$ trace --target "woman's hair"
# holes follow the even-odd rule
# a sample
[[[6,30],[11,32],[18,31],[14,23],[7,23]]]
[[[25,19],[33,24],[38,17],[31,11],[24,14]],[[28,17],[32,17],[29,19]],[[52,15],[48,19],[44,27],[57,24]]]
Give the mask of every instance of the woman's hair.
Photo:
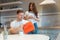
[[[29,13],[31,11],[33,11],[36,17],[38,17],[38,14],[35,3],[34,2],[30,2],[29,5]],[[31,4],[32,6],[32,10],[30,8]]]

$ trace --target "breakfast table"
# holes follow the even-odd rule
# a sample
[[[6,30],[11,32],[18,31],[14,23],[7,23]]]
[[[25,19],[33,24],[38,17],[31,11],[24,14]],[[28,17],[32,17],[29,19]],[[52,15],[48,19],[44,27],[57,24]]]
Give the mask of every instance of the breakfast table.
[[[32,34],[26,35],[28,34],[21,35],[19,34],[7,35],[7,39],[4,39],[3,34],[0,34],[0,40],[49,40],[50,39],[49,36],[41,34],[33,34],[31,35]]]

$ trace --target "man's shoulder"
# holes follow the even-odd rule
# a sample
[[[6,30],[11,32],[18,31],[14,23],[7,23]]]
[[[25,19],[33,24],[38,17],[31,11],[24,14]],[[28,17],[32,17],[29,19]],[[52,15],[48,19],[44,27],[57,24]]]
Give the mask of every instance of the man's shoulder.
[[[26,20],[23,20],[23,24],[24,24],[30,21]]]
[[[23,20],[23,22],[28,22],[28,20]]]
[[[17,21],[15,20],[14,20],[10,23],[15,23]]]

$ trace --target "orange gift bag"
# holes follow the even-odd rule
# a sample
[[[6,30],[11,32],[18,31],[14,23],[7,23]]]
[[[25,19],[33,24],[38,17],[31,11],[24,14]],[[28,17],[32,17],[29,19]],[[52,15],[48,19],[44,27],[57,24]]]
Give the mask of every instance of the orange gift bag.
[[[27,23],[23,25],[23,30],[25,34],[29,34],[28,33],[35,30],[34,25],[33,26],[32,22],[27,22]]]

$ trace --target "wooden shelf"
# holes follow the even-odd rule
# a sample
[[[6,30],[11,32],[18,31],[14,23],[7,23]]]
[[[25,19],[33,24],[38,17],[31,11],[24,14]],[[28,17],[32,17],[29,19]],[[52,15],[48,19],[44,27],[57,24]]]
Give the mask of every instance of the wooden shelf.
[[[14,2],[4,3],[0,4],[0,6],[9,5],[18,4],[22,4],[22,2],[21,1],[18,1]]]
[[[0,12],[12,11],[20,10],[24,10],[21,8],[16,8],[12,9],[8,9],[0,10]]]
[[[16,15],[12,15],[14,16],[3,16],[3,18],[16,18]]]

